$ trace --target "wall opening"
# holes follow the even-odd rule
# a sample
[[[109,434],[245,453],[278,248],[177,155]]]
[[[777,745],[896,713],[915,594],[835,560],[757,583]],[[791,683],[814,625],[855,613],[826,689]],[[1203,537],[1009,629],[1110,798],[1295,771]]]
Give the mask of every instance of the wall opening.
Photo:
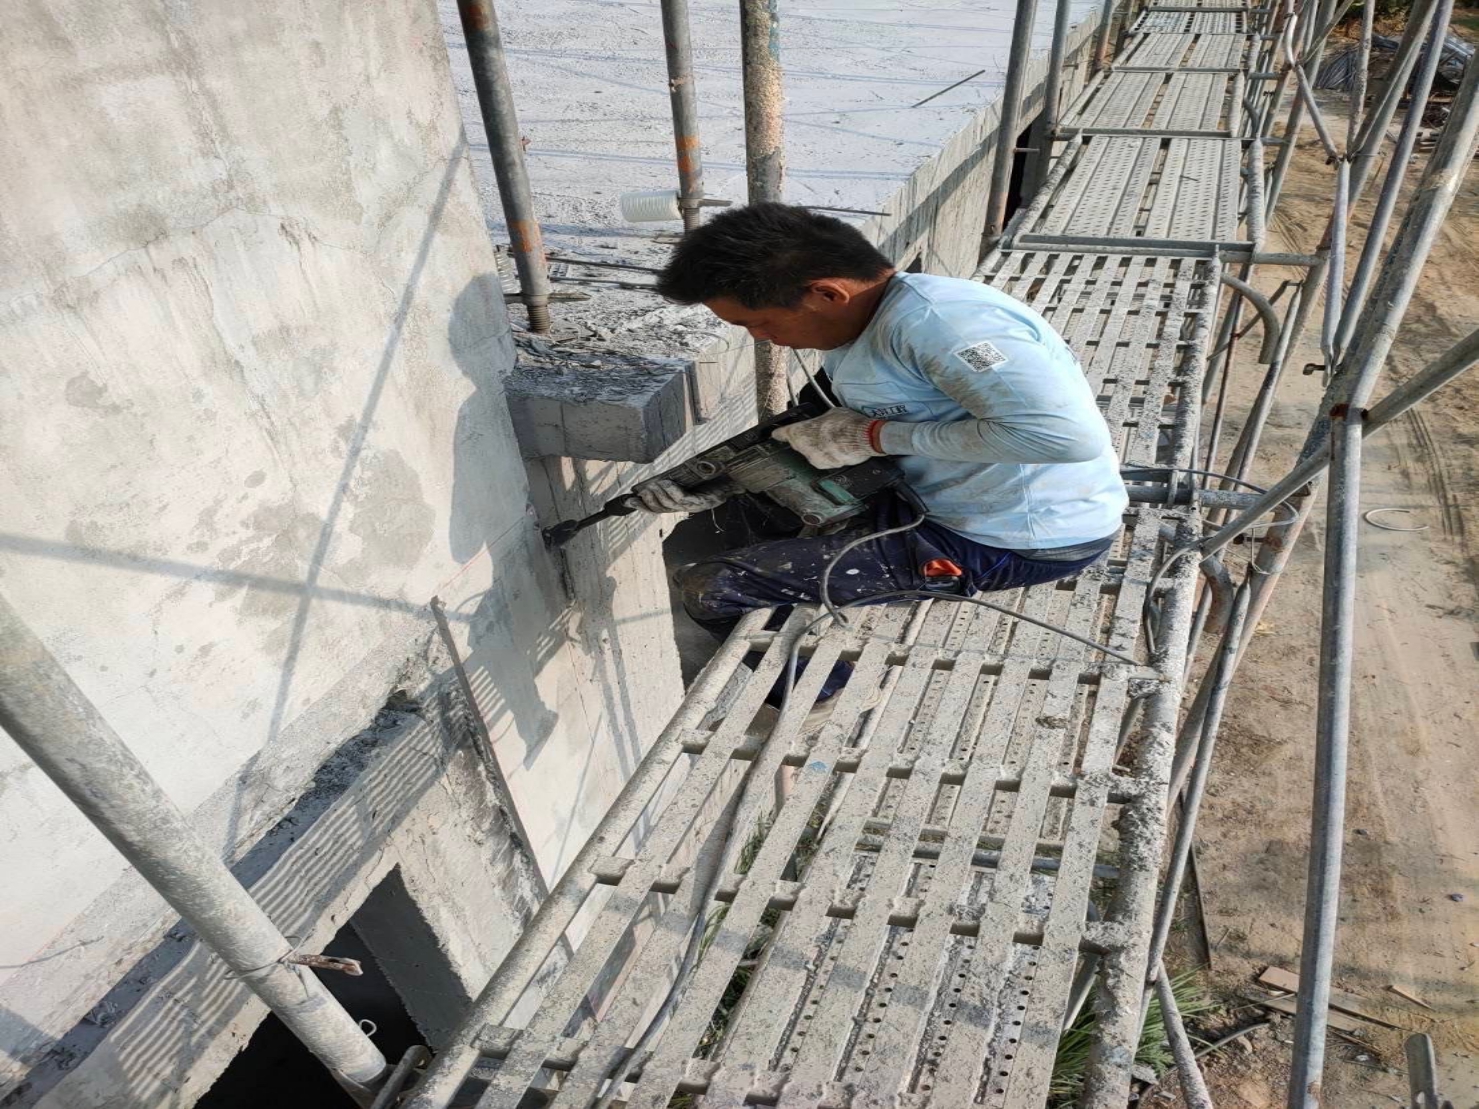
[[[328,1072],[275,1015],[268,1014],[243,1049],[196,1105],[197,1109],[261,1109],[266,1105],[313,1106],[317,1109],[357,1109],[353,1100],[337,1085]],[[424,1041],[381,965],[356,930],[356,912],[326,946],[325,953],[360,960],[365,973],[360,977],[318,971],[320,979],[355,1018],[375,1023],[371,1039],[391,1063],[399,1059],[407,1048]]]
[[[1029,164],[1038,155],[1030,149],[1034,136],[1039,132],[1041,116],[1032,118],[1017,137],[1007,198],[1005,218],[1009,220],[1029,197],[1025,193],[1027,185]]]

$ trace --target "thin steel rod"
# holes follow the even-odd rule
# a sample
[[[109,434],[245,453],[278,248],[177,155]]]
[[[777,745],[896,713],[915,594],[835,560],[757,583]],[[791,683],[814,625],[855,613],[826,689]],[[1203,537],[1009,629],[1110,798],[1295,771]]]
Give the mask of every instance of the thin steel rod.
[[[1163,1020],[1174,1059],[1185,1103],[1188,1109],[1213,1109],[1213,1104],[1198,1062],[1188,1037],[1167,975],[1161,970],[1155,988],[1160,1001]]]
[[[701,202],[704,196],[701,151],[688,0],[660,0],[679,185],[678,203],[686,232],[698,226],[701,214]]]
[[[1020,113],[1027,68],[1031,58],[1033,29],[1037,6],[1035,0],[1017,0],[1015,10],[1008,64],[1000,108],[982,254],[991,249],[1002,234],[1006,220],[1006,210],[1020,122]]]
[[[1287,1109],[1312,1109],[1320,1105],[1329,999],[1339,905],[1356,613],[1355,608],[1362,431],[1361,410],[1339,407],[1332,414],[1331,482],[1327,503],[1313,803],[1293,1057],[1287,1097]]]
[[[1056,0],[1049,60],[1044,89],[1044,102],[1036,140],[1037,153],[1032,159],[1030,180],[1024,191],[1029,195],[1034,194],[1048,175],[1054,144],[1061,118],[1061,103],[1067,39],[1071,21],[1072,0]]]
[[[295,948],[239,882],[45,646],[4,597],[0,600],[0,726],[249,989],[253,991],[361,1104],[368,1105],[387,1068],[386,1060],[354,1019],[308,967],[287,963]]]
[[[1441,59],[1442,47],[1452,11],[1452,0],[1437,0],[1422,66],[1414,85],[1409,110],[1403,122],[1344,307],[1335,341],[1336,351],[1343,352],[1348,346],[1378,262],[1382,258],[1385,237],[1400,196],[1401,188],[1407,174],[1421,124],[1424,107]]]
[[[741,53],[744,105],[747,195],[750,204],[784,201],[783,75],[780,60],[778,0],[740,0]],[[762,419],[777,414],[788,406],[787,358],[784,350],[765,340],[755,341],[755,379],[757,410]]]
[[[1377,109],[1365,119],[1356,146],[1377,150],[1385,133],[1397,111],[1419,57],[1419,50],[1428,37],[1433,17],[1439,6],[1436,0],[1416,0],[1409,12],[1392,62],[1381,82],[1382,90]],[[1441,22],[1446,25],[1448,17],[1444,16]]]
[[[520,285],[520,298],[526,307],[530,331],[543,333],[550,328],[550,284],[540,228],[536,215],[499,26],[493,0],[457,0],[479,106]]]

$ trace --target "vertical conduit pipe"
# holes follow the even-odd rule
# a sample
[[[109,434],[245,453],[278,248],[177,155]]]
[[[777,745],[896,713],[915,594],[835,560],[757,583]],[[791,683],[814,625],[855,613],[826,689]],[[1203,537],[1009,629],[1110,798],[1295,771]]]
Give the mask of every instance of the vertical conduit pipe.
[[[1331,481],[1327,503],[1314,782],[1314,794],[1293,1059],[1287,1099],[1288,1109],[1313,1109],[1320,1105],[1332,968],[1339,906],[1354,647],[1355,599],[1362,423],[1366,412],[1341,405],[1331,412]]]
[[[0,726],[238,977],[267,1005],[361,1105],[367,1105],[387,1069],[386,1060],[355,1021],[308,968],[286,962],[294,947],[214,852],[11,605],[0,596]]]
[[[783,109],[783,74],[780,61],[778,0],[740,0],[740,17],[745,130],[747,190],[749,203],[783,202],[784,166]],[[764,340],[754,343],[757,411],[761,418],[771,417],[788,407],[787,357],[784,350]]]
[[[662,0],[661,9],[679,185],[678,204],[686,232],[698,226],[703,195],[702,165],[688,0]]]
[[[1027,66],[1030,59],[1036,6],[1035,0],[1017,0],[1016,5],[1008,66],[1001,103],[992,176],[982,248],[983,255],[995,246],[1005,225],[1008,198],[1020,124],[1020,111]]]
[[[540,228],[537,220],[498,22],[493,0],[458,0],[458,7],[481,114],[520,285],[520,298],[526,307],[530,331],[543,332],[550,330],[550,284]]]

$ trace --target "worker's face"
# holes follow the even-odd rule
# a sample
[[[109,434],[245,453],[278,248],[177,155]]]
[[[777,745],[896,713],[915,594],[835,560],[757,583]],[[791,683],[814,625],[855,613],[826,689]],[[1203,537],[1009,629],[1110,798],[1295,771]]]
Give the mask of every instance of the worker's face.
[[[754,339],[768,341],[780,346],[797,349],[831,350],[853,340],[859,330],[850,307],[851,296],[835,282],[821,281],[813,284],[795,306],[786,307],[749,308],[734,298],[718,297],[705,301],[705,306],[722,320],[747,330]]]

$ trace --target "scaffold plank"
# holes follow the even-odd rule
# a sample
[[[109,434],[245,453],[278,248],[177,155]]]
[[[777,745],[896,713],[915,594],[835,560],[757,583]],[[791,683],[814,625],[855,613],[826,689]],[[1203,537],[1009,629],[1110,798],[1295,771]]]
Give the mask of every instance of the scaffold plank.
[[[1236,139],[1111,135],[1088,136],[1081,168],[1057,186],[1035,218],[1015,234],[1013,248],[1062,246],[1069,249],[1075,243],[1100,243],[1133,251],[1139,241],[1149,245],[1182,244],[1200,249],[1204,243],[1236,245],[1240,213],[1242,144]]]

